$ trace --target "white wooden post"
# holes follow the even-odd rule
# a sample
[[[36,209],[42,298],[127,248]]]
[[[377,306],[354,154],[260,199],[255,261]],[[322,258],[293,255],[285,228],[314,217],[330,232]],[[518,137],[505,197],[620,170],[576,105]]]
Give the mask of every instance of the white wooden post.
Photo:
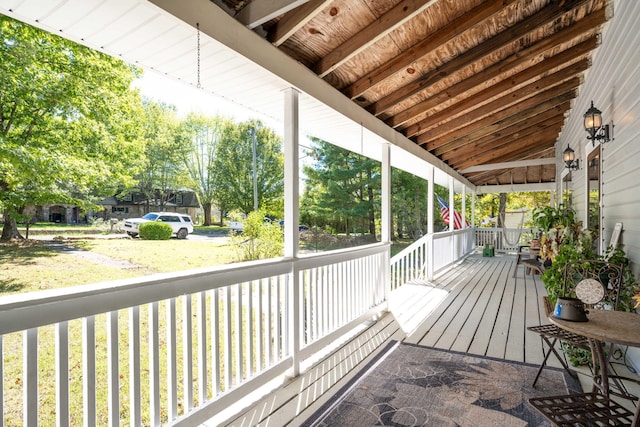
[[[466,230],[466,191],[467,189],[465,185],[463,185],[462,194],[461,214],[462,220],[462,228]]]
[[[25,427],[34,427],[38,425],[38,329],[34,328],[23,331],[23,400],[24,404],[23,411],[23,423]]]
[[[391,227],[391,218],[392,216],[391,209],[391,155],[390,144],[382,144],[381,184],[382,201],[381,206],[381,219],[382,225],[381,234],[381,241],[384,243],[390,243],[392,234]],[[385,262],[382,267],[382,272],[380,280],[384,282],[382,285],[384,290],[384,299],[388,304],[390,286],[389,263]]]
[[[434,242],[433,238],[434,232],[434,189],[435,169],[431,166],[430,169],[428,179],[428,189],[427,194],[428,198],[427,227],[428,236],[430,236],[428,243],[427,274],[427,280],[432,280],[434,273]]]
[[[450,243],[451,262],[456,259],[456,248],[454,242],[454,233],[455,229],[454,222],[454,207],[455,209],[454,200],[454,187],[455,183],[453,177],[449,175],[449,211],[448,215],[449,219],[449,231],[451,236],[450,239],[451,245]]]
[[[289,285],[292,291],[292,297],[289,301],[289,330],[284,333],[291,334],[290,349],[292,359],[291,376],[297,376],[300,371],[300,361],[298,356],[301,342],[301,323],[300,319],[302,296],[301,284],[295,262],[299,251],[299,160],[299,92],[293,88],[289,88],[284,91],[284,143],[285,165],[285,187],[284,204],[285,222],[284,226],[285,238],[284,256],[294,260],[292,273]]]
[[[56,355],[55,353],[56,373],[56,388],[58,391],[56,398],[56,411],[57,415],[56,426],[59,427],[69,425],[69,369],[68,322],[64,321],[56,324],[55,329]]]
[[[83,427],[90,427],[96,425],[96,368],[96,361],[95,316],[83,317]]]

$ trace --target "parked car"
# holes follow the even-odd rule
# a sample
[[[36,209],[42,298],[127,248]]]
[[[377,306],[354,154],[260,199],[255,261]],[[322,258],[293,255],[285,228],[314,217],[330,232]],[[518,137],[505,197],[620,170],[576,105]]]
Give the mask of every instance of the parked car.
[[[238,221],[230,221],[229,224],[229,228],[232,233],[242,233],[244,229],[244,226],[242,222]]]
[[[299,227],[298,227],[300,232],[307,231],[309,230],[309,227],[305,225],[299,225]],[[280,220],[279,223],[281,228],[284,228],[284,220]]]
[[[189,233],[193,233],[193,225],[190,215],[185,214],[166,212],[151,212],[146,214],[141,218],[136,218],[126,219],[124,225],[124,231],[131,236],[134,237],[139,234],[139,228],[142,223],[155,221],[168,223],[172,227],[173,233],[178,239],[186,239]]]

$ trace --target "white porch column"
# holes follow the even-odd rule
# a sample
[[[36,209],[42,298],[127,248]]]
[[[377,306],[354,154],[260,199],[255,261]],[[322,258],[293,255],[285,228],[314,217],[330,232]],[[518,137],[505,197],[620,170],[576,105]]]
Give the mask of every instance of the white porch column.
[[[454,222],[453,218],[454,218],[453,214],[454,210],[454,180],[452,176],[449,176],[448,182],[449,190],[449,211],[448,215],[449,221],[449,231],[452,232],[454,231]]]
[[[455,211],[454,198],[454,187],[455,183],[453,177],[449,175],[449,210],[448,214],[449,220],[449,231],[451,235],[450,240],[452,244],[450,244],[450,250],[451,257],[450,259],[452,263],[456,258],[456,248],[454,244],[454,238],[453,234],[455,230],[454,209]]]
[[[390,144],[386,143],[381,146],[381,159],[382,157],[381,167],[381,242],[391,244],[391,219],[392,215],[391,210],[391,155]],[[380,279],[382,282],[380,285],[384,291],[384,299],[388,305],[390,286],[390,270],[389,262],[385,262],[383,266]],[[390,245],[387,249],[390,250]]]
[[[475,189],[472,193],[471,215],[471,226],[474,227],[475,227],[475,214],[476,196],[476,192]]]
[[[384,243],[391,243],[391,185],[390,144],[382,144],[381,151],[382,149],[381,180],[381,190],[382,194],[381,207],[381,241]]]
[[[299,119],[298,100],[299,92],[293,88],[289,88],[284,91],[284,154],[285,158],[284,183],[284,216],[285,220],[284,225],[284,257],[297,257],[299,250],[299,233],[298,229],[299,225]]]
[[[291,294],[289,305],[288,333],[290,333],[289,350],[292,357],[291,376],[298,376],[300,371],[300,364],[299,355],[301,335],[301,326],[300,317],[302,302],[299,275],[295,261],[299,251],[299,166],[299,111],[298,102],[299,92],[293,88],[289,88],[284,91],[284,153],[285,157],[284,202],[284,256],[294,260],[290,286]]]
[[[434,275],[434,243],[433,239],[434,231],[434,186],[435,170],[431,166],[428,178],[428,189],[427,193],[428,197],[427,222],[428,227],[427,231],[430,238],[428,241],[427,272],[427,280],[432,280]]]
[[[466,191],[467,189],[465,185],[463,185],[462,196],[461,212],[462,220],[462,227],[463,229],[467,228],[466,225]]]

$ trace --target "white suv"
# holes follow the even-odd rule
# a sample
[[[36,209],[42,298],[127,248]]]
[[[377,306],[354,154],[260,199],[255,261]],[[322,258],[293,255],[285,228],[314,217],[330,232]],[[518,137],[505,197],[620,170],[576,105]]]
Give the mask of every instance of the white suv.
[[[178,239],[186,239],[189,233],[193,233],[193,226],[191,218],[189,215],[169,212],[152,212],[146,214],[141,218],[136,218],[126,219],[124,225],[124,229],[130,236],[134,237],[139,234],[139,228],[142,223],[155,221],[168,223],[172,227],[173,233]]]

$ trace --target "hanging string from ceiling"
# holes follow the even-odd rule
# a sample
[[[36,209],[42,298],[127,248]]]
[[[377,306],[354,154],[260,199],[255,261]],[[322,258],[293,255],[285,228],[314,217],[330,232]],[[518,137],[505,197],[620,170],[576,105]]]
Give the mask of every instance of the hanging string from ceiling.
[[[200,32],[199,23],[196,23],[197,35],[197,88],[199,89],[201,88],[200,71],[201,51],[200,36]]]

